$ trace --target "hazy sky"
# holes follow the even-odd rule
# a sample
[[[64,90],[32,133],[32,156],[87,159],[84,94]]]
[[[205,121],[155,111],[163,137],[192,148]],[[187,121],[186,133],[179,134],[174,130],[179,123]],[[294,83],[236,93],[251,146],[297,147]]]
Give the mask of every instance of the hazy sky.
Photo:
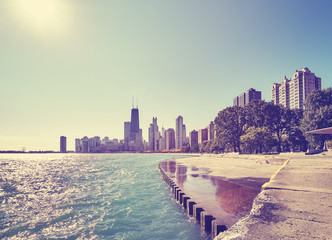
[[[68,149],[74,150],[74,139],[78,137],[108,136],[123,139],[123,121],[129,121],[133,95],[138,101],[140,116],[140,126],[143,130],[143,137],[147,140],[148,127],[153,117],[157,117],[159,127],[174,128],[176,116],[182,115],[188,131],[206,127],[219,111],[232,104],[233,97],[252,87],[262,92],[262,98],[271,101],[271,87],[274,82],[281,82],[284,76],[291,77],[296,70],[307,67],[322,79],[322,88],[332,86],[332,0],[294,0],[270,1],[264,0],[168,1],[45,0],[0,0],[0,150],[20,150],[23,146],[28,150],[59,150],[59,136],[67,135]]]

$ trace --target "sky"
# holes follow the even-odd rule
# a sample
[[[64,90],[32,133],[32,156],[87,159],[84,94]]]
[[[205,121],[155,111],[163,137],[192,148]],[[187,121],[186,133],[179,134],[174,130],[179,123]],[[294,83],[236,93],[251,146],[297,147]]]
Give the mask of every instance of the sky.
[[[214,0],[208,1],[184,0],[180,1],[170,0],[165,1],[143,0],[138,1],[74,0],[0,0],[0,150],[21,150],[24,146],[27,151],[50,150],[59,151],[60,136],[67,136],[67,150],[74,150],[74,139],[95,136],[123,139],[125,121],[130,121],[132,97],[138,105],[143,138],[147,140],[148,127],[153,117],[157,117],[159,127],[175,128],[175,118],[182,115],[188,131],[204,128],[225,108],[232,105],[234,97],[251,88],[262,92],[262,100],[271,101],[271,87],[273,83],[282,81],[284,76],[291,77],[296,70],[307,67],[322,79],[322,88],[332,87],[332,0],[280,0],[276,1],[256,0]]]

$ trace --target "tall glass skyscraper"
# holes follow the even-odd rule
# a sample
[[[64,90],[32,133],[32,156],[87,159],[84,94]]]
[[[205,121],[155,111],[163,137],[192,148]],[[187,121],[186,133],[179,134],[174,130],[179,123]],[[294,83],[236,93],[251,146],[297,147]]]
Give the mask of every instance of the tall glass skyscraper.
[[[136,141],[136,137],[139,132],[139,112],[138,108],[132,108],[131,113],[131,126],[130,133],[131,139],[132,141]]]

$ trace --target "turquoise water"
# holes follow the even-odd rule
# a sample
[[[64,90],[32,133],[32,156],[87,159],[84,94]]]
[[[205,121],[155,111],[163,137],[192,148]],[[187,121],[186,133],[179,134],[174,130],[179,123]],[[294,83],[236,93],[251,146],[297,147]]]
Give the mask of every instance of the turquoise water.
[[[158,163],[162,160],[173,157],[174,155],[156,154],[17,154],[0,154],[0,239],[180,239],[207,239],[195,221],[189,218],[171,197],[170,191],[162,179],[158,170]]]

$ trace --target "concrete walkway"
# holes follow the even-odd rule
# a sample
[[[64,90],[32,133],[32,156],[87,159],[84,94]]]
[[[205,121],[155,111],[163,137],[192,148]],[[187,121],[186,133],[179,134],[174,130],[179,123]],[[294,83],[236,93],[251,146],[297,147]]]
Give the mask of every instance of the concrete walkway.
[[[242,219],[227,231],[220,234],[215,239],[221,240],[236,239],[265,239],[332,239],[332,152],[328,152],[319,155],[307,156],[303,154],[291,154],[282,156],[289,159],[288,163],[284,165],[268,184],[264,186],[265,189],[258,195],[254,202],[250,215]]]

